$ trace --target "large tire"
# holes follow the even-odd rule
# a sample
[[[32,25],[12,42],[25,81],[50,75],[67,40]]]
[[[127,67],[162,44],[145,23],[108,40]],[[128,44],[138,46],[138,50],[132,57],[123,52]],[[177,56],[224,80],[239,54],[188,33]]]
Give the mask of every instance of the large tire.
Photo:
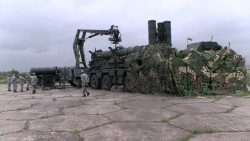
[[[124,87],[125,91],[130,92],[132,92],[132,88],[130,79],[129,79],[127,75],[124,80]]]
[[[100,89],[101,87],[101,83],[100,79],[98,79],[96,75],[91,75],[90,81],[91,85],[92,88],[95,89]]]
[[[45,76],[43,79],[43,85],[46,87],[53,87],[54,85],[54,83],[53,76],[52,76],[48,75],[50,76]]]
[[[74,87],[78,87],[77,86],[73,81],[69,81],[70,85]]]
[[[113,84],[112,83],[112,77],[107,74],[103,76],[102,81],[102,88],[105,90],[110,90]]]
[[[36,77],[38,78],[38,84],[36,85],[41,86],[42,86],[42,79],[44,78],[40,77]]]
[[[78,78],[77,80],[75,79],[71,80],[73,81],[69,81],[70,85],[74,87],[81,87],[81,82]]]

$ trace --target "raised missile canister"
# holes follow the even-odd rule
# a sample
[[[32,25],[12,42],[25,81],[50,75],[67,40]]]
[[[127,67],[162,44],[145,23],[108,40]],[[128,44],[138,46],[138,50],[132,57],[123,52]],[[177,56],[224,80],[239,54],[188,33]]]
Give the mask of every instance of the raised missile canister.
[[[163,24],[164,32],[164,36],[166,40],[165,43],[169,45],[172,45],[171,38],[171,21],[164,21]]]
[[[133,53],[137,51],[138,51],[144,47],[142,46],[137,46],[133,47],[123,48],[115,49],[111,50],[102,52],[98,51],[99,52],[92,53],[92,58],[101,58],[108,59],[113,57],[114,56],[119,56],[119,57],[127,55],[131,53]]]
[[[158,35],[157,33],[158,37],[158,43],[164,43],[166,39],[165,40],[164,31],[163,23],[159,22],[158,24],[157,22],[158,29],[157,27]]]
[[[156,28],[156,21],[154,20],[149,20],[148,23],[148,36],[149,44],[156,44],[157,33]]]

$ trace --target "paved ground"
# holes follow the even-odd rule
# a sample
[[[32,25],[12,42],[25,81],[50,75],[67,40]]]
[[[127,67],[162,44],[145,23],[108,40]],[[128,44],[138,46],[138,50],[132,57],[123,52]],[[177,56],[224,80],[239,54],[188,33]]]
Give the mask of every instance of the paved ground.
[[[207,140],[212,141],[216,140],[223,141],[250,141],[250,98],[245,97],[239,98],[234,97],[212,98],[202,98],[184,99],[177,97],[171,97],[137,94],[132,94],[121,92],[113,92],[98,90],[90,90],[91,94],[89,97],[81,97],[81,90],[69,87],[65,90],[59,89],[43,91],[39,88],[37,94],[33,95],[30,91],[14,93],[6,91],[6,85],[0,85],[0,141],[96,141],[184,141],[188,140],[193,141],[198,141]]]

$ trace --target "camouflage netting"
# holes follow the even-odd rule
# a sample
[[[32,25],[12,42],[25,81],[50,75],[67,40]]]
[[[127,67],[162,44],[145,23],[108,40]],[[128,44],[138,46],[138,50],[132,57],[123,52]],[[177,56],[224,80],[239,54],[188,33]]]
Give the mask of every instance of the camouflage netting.
[[[195,50],[177,52],[175,48],[162,44],[160,45],[150,45],[137,52],[129,54],[126,59],[126,62],[130,67],[128,75],[131,83],[133,92],[150,93],[162,93],[178,95],[188,95],[207,94],[211,93],[213,94],[234,93],[238,90],[247,91],[246,80],[246,75],[245,60],[231,49],[226,47],[218,51],[212,50],[207,50],[203,52],[199,52]]]

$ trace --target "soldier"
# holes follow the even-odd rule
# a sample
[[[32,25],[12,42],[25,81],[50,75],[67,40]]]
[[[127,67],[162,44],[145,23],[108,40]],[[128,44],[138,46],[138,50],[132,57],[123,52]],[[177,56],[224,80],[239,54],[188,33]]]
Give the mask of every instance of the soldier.
[[[20,75],[19,77],[21,89],[21,92],[23,92],[23,87],[25,80],[25,78],[24,77]]]
[[[13,92],[17,92],[17,87],[15,74],[13,74],[11,80],[13,87]]]
[[[36,77],[34,72],[31,77],[31,81],[30,79],[32,88],[32,94],[36,93],[36,87],[38,82],[37,75]]]
[[[29,90],[30,80],[30,76],[28,75],[26,75],[26,90],[28,91]]]
[[[67,76],[67,68],[65,66],[63,69],[63,74],[62,78],[63,82],[63,88],[66,89],[66,83],[65,85],[66,81],[67,79],[68,81]]]
[[[65,84],[67,72],[66,68],[65,66],[62,70],[60,77],[59,84],[63,87],[61,88],[66,89],[66,84]]]
[[[60,84],[64,90],[66,87],[65,82],[65,78],[63,73],[60,79],[60,83],[62,84]]]
[[[89,96],[89,92],[87,90],[86,86],[88,85],[89,79],[87,74],[83,73],[81,76],[81,80],[82,86],[83,97]],[[86,94],[87,92],[87,96]]]
[[[8,91],[11,91],[11,85],[12,81],[11,83],[11,78],[9,74],[7,75],[7,79]]]

